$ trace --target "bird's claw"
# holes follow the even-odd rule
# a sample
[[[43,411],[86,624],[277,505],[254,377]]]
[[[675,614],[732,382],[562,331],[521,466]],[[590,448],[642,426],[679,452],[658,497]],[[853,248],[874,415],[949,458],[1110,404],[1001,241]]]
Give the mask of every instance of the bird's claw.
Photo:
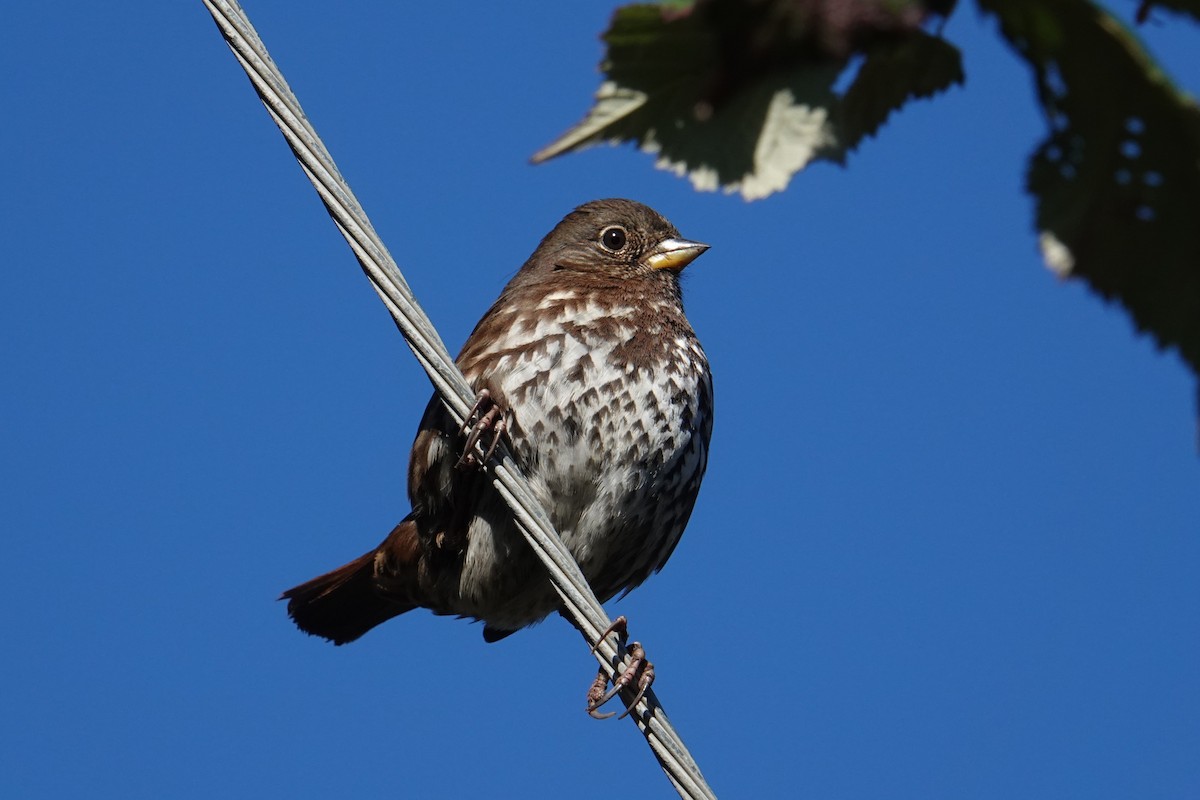
[[[481,389],[478,394],[474,405],[468,414],[459,432],[467,435],[462,455],[456,465],[457,469],[468,469],[485,463],[491,459],[508,427],[502,406],[493,400],[490,392],[486,389]],[[475,449],[483,434],[490,431],[492,436],[485,450],[482,461],[478,459]]]
[[[628,644],[627,619],[620,615],[601,636],[596,645],[592,648],[594,653],[599,643],[613,633],[618,634],[618,649],[622,649],[629,655],[629,663],[623,672],[613,680],[611,688],[607,688],[608,676],[604,669],[599,670],[597,676],[587,694],[587,713],[597,719],[605,719],[614,716],[615,712],[600,713],[599,709],[627,687],[636,686],[637,691],[619,718],[627,717],[641,700],[654,681],[655,675],[653,664],[647,660],[645,650],[638,641]]]

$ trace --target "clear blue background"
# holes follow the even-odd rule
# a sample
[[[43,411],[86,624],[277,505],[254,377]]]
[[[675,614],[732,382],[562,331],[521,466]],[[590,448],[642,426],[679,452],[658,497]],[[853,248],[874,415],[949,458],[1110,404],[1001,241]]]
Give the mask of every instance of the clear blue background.
[[[666,570],[611,610],[628,615],[657,665],[660,697],[717,793],[727,797],[896,798],[1196,798],[1200,793],[1200,499],[1193,377],[1082,285],[1058,282],[1040,263],[1021,181],[1026,156],[1043,133],[1028,72],[968,2],[945,31],[965,52],[967,87],[905,110],[841,168],[820,164],[764,203],[695,192],[631,148],[600,148],[534,168],[526,158],[581,117],[595,88],[610,5],[262,2],[248,10],[452,350],[546,231],[578,202],[615,194],[648,202],[713,249],[689,270],[687,308],[714,364],[718,406],[710,469],[689,530]],[[582,711],[594,664],[577,633],[559,618],[489,647],[475,625],[414,612],[341,649],[297,633],[275,599],[280,590],[365,551],[407,510],[403,479],[412,433],[431,390],[198,1],[119,6],[92,3],[11,5],[0,59],[3,259],[0,299],[0,604],[0,795],[7,797],[668,797],[672,792],[629,722],[593,722]],[[1200,86],[1200,30],[1169,19],[1142,29],[1153,51],[1193,90]]]

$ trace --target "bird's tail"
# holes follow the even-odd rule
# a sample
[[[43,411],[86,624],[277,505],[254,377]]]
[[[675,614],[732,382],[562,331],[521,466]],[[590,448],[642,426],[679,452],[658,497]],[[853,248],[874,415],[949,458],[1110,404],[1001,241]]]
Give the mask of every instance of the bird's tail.
[[[411,520],[405,520],[398,525],[378,548],[332,571],[285,591],[279,599],[288,599],[287,611],[290,617],[300,629],[309,634],[323,637],[338,645],[353,641],[384,621],[417,607],[416,603],[390,589],[397,585],[397,573],[405,571],[404,566],[411,565],[415,571],[416,557],[419,550],[415,525]]]

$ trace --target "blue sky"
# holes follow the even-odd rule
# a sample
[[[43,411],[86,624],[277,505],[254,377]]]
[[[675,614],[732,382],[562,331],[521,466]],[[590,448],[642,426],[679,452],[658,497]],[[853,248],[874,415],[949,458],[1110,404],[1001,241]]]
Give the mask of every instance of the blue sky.
[[[840,168],[818,164],[764,203],[696,192],[630,148],[600,148],[532,168],[526,158],[581,118],[594,89],[609,5],[519,4],[462,7],[254,2],[247,9],[452,351],[546,231],[578,202],[614,194],[647,202],[712,249],[689,270],[685,299],[716,375],[716,421],[709,472],[688,532],[664,572],[609,610],[626,614],[657,665],[659,695],[715,790],[724,797],[915,798],[1192,798],[1200,791],[1200,500],[1193,377],[1081,285],[1060,283],[1039,261],[1022,181],[1025,158],[1043,132],[1028,73],[968,4],[945,31],[965,52],[967,87],[906,110]],[[403,485],[408,448],[430,388],[198,2],[150,4],[123,16],[103,4],[18,4],[8,11],[0,65],[5,167],[0,418],[0,601],[4,602],[0,794],[11,797],[550,797],[671,796],[671,790],[630,724],[589,720],[582,702],[595,665],[575,631],[558,618],[492,646],[483,644],[480,626],[414,612],[341,649],[299,634],[286,619],[278,591],[367,550],[408,510]],[[1195,92],[1200,31],[1171,21],[1142,29],[1153,51]]]

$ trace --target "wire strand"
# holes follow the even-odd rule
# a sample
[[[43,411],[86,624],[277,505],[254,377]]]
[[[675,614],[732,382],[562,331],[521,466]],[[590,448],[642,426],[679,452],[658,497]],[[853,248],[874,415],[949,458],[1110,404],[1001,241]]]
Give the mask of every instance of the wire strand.
[[[285,81],[239,4],[228,0],[203,0],[233,53],[298,160],[413,353],[456,420],[461,423],[472,407],[475,397],[430,320],[421,309],[398,268]],[[562,600],[564,612],[580,630],[610,678],[627,665],[627,655],[618,651],[609,637],[598,643],[597,638],[612,624],[505,446],[501,446],[489,464],[495,487],[513,511],[515,521],[546,568],[551,581]],[[682,798],[716,800],[695,762],[669,722],[654,692],[648,690],[629,715],[642,733],[663,770]],[[627,690],[623,695],[628,703],[633,693]]]

